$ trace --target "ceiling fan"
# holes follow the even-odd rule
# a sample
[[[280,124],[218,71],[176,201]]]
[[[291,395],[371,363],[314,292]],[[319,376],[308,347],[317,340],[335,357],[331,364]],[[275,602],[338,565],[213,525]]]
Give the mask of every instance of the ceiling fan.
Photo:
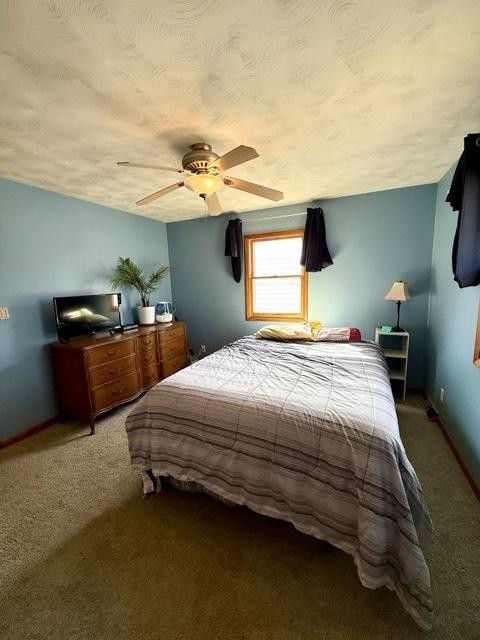
[[[128,162],[118,162],[116,165],[175,172],[186,176],[183,180],[151,194],[137,201],[135,205],[145,205],[181,187],[186,187],[194,192],[204,200],[209,214],[215,216],[222,213],[222,208],[216,192],[222,187],[226,186],[275,201],[283,200],[283,192],[240,179],[223,175],[223,172],[233,167],[258,157],[257,151],[251,147],[240,145],[222,156],[215,153],[210,145],[202,142],[191,145],[190,150],[182,158],[182,170],[166,166]]]

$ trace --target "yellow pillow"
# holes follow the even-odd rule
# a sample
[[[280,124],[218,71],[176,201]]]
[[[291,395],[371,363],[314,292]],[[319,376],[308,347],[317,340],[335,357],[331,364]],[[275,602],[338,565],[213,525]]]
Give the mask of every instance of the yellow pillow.
[[[256,337],[259,338],[286,341],[293,341],[298,340],[313,341],[314,339],[310,323],[293,323],[291,324],[277,324],[267,325],[263,327],[256,332]]]

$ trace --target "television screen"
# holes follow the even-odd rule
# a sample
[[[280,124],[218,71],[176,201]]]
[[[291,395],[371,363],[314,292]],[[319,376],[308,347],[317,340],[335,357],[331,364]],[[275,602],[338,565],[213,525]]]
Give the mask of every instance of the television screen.
[[[53,299],[56,316],[57,330],[59,340],[64,341],[79,336],[121,327],[120,312],[119,308],[120,300],[120,294],[101,294],[99,295],[89,295],[66,297],[58,297]]]

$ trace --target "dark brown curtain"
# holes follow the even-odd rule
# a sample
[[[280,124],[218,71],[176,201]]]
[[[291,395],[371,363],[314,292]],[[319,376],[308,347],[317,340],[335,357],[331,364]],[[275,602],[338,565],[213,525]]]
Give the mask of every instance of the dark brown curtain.
[[[466,135],[464,142],[464,151],[457,165],[449,192],[446,199],[454,211],[458,211],[458,219],[452,254],[452,266],[455,280],[461,288],[480,285],[480,133]]]
[[[319,271],[333,264],[333,262],[327,245],[325,224],[323,210],[320,208],[308,208],[307,213],[300,264],[304,267],[307,272],[314,272]]]
[[[238,283],[241,281],[242,271],[243,235],[242,234],[242,222],[240,219],[230,220],[227,226],[225,240],[225,256],[231,256],[232,272],[234,280]]]

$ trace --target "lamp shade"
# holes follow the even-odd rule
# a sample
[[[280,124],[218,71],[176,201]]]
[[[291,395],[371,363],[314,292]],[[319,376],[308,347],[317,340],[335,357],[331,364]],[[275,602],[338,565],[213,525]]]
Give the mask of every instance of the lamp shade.
[[[206,173],[204,174],[195,174],[186,178],[184,181],[184,186],[193,191],[198,195],[202,195],[209,196],[224,185],[223,181],[219,176]]]
[[[402,281],[395,281],[389,290],[384,297],[385,300],[402,301],[406,301],[410,299],[410,297],[407,284]]]

